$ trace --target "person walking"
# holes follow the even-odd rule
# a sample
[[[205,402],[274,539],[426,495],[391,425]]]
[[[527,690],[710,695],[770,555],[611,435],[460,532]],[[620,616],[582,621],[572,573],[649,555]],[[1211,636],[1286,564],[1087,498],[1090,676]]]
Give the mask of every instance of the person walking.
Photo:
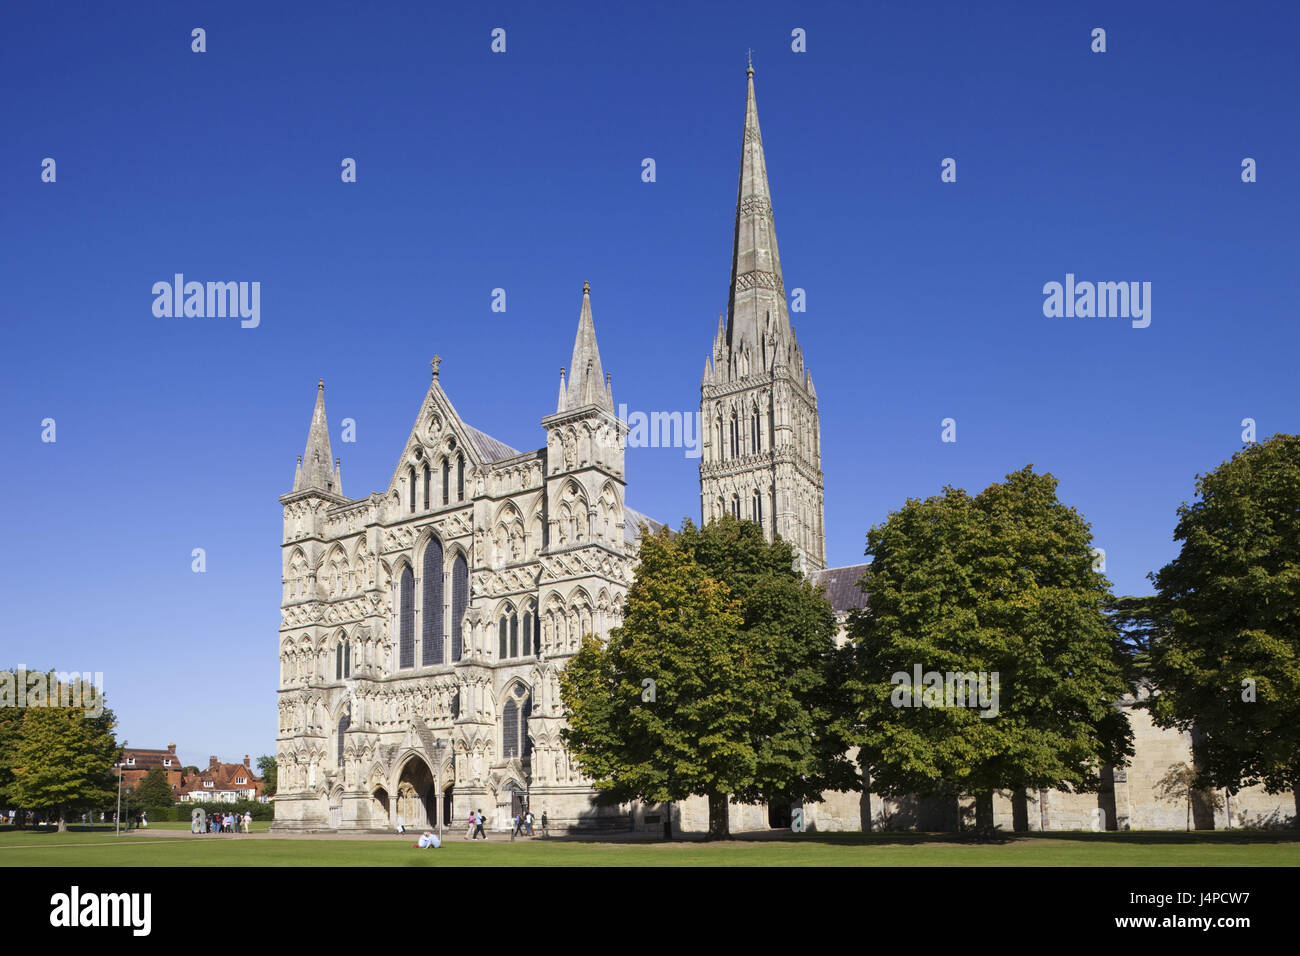
[[[524,817],[523,813],[518,813],[512,821],[514,827],[512,833],[511,837],[512,843],[516,836],[523,834],[524,824]]]
[[[541,817],[541,830],[543,838],[547,838],[549,836],[548,825],[548,817],[546,812],[544,811]]]
[[[532,812],[529,809],[525,814],[525,832],[528,837],[534,837],[534,817]]]
[[[466,841],[472,839],[477,820],[475,812],[471,810],[468,817],[468,825],[465,837]]]
[[[486,818],[480,809],[475,812],[475,828],[473,834],[473,839],[482,836],[486,841],[486,835],[484,831],[484,825]]]
[[[245,832],[250,833],[252,832],[252,823],[253,819],[251,814],[251,810],[245,812],[244,824]]]

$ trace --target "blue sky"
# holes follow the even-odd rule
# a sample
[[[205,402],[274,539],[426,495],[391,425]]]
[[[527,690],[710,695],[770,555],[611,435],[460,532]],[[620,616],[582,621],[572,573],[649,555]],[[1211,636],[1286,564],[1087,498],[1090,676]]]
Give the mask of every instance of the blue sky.
[[[751,47],[786,287],[806,289],[807,312],[793,316],[820,398],[828,555],[834,565],[861,561],[867,529],[905,501],[952,484],[974,492],[1029,462],[1059,477],[1059,494],[1090,520],[1118,593],[1145,592],[1145,575],[1172,558],[1175,509],[1203,473],[1240,448],[1243,417],[1255,418],[1260,436],[1297,430],[1298,191],[1294,4],[754,4],[739,5],[478,4],[132,4],[10,8],[0,29],[2,390],[0,490],[10,502],[1,572],[3,663],[104,672],[107,696],[131,745],[177,744],[188,763],[274,751],[280,584],[280,503],[305,442],[317,379],[322,378],[346,494],[383,490],[427,387],[429,358],[442,354],[442,382],[468,422],[519,448],[539,448],[576,327],[582,282],[590,280],[598,339],[617,399],[633,409],[695,410],[702,367],[727,296],[747,50]],[[1083,280],[1152,282],[1151,327],[1136,330],[1124,319],[1045,319],[1042,286],[1069,273]],[[699,514],[696,462],[669,448],[628,451],[629,504],[672,524]],[[260,281],[262,322],[153,316],[151,286],[179,272],[191,279]],[[358,183],[340,183],[342,157],[357,159]],[[191,28],[207,29],[207,53],[190,52]],[[940,183],[942,158],[957,159],[957,183]],[[1107,29],[1107,53],[1090,52],[1092,28]],[[1242,158],[1258,161],[1258,183],[1241,182]],[[943,418],[957,419],[957,443],[939,441]],[[507,53],[489,51],[494,27],[507,29]],[[357,442],[340,443],[342,418],[356,419]],[[57,160],[57,182],[40,182],[43,158]],[[194,547],[206,549],[207,573],[190,572]],[[807,53],[791,52],[792,29],[807,30]],[[656,159],[657,182],[641,182],[642,158]],[[57,442],[41,442],[42,419],[56,419]],[[507,289],[507,312],[489,310],[496,287]]]

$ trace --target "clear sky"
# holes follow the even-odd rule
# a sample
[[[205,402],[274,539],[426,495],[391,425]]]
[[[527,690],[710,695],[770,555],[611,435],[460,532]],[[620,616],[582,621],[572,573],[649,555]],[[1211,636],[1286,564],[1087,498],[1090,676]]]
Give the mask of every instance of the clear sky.
[[[726,309],[747,52],[751,48],[786,289],[806,289],[807,311],[793,316],[820,398],[829,561],[860,562],[867,530],[907,499],[954,485],[975,492],[1028,462],[1059,477],[1059,494],[1090,520],[1117,593],[1145,592],[1147,574],[1173,557],[1175,509],[1203,473],[1239,449],[1246,416],[1266,434],[1297,431],[1298,159],[1295,3],[689,4],[140,4],[9,4],[0,24],[0,317],[4,321],[0,489],[7,501],[0,663],[101,672],[123,736],[136,747],[177,742],[187,763],[274,752],[282,513],[321,377],[347,495],[384,490],[426,390],[431,356],[442,355],[441,380],[467,422],[522,450],[539,447],[576,328],[583,281],[589,281],[602,360],[629,409],[693,411],[719,311]],[[675,448],[628,451],[628,503],[661,520],[699,519],[697,463]],[[197,281],[260,281],[260,321],[154,317],[152,286],[178,273]],[[1043,285],[1080,280],[1151,282],[1151,326],[1138,330],[1123,318],[1045,318]],[[341,183],[342,158],[357,160],[358,182]],[[206,29],[207,53],[191,53],[192,28]],[[940,182],[943,158],[957,159],[957,182]],[[1257,160],[1258,182],[1242,183],[1244,157]],[[1094,27],[1106,29],[1106,53],[1090,52]],[[492,289],[506,289],[507,312],[491,312]],[[945,417],[957,420],[957,442],[940,442]],[[341,442],[342,418],[356,420],[356,443]],[[191,572],[192,549],[206,549],[206,573]],[[506,29],[506,53],[490,52],[495,27]],[[41,182],[43,158],[56,160],[56,182]],[[806,30],[806,53],[791,50],[793,29]],[[656,160],[656,182],[641,181],[644,158]],[[56,420],[56,442],[41,441],[45,418]]]

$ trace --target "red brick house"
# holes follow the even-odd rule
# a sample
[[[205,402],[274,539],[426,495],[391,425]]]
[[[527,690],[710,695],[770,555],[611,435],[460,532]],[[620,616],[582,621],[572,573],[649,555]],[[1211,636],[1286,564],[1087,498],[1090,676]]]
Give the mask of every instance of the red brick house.
[[[166,750],[135,748],[125,748],[121,757],[122,779],[123,789],[134,790],[154,766],[162,769],[175,797],[179,795],[183,778],[181,760],[176,756],[176,743],[169,743]]]

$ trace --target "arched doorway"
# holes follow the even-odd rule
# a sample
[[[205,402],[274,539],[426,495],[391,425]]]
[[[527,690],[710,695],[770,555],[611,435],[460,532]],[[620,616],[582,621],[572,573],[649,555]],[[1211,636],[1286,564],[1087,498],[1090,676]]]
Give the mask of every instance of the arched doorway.
[[[421,759],[413,757],[404,765],[399,781],[397,792],[397,810],[399,821],[409,828],[421,828],[435,825],[434,820],[436,808],[432,799],[433,789],[433,778],[427,766]]]
[[[442,818],[445,826],[449,826],[455,821],[454,806],[454,787],[448,784],[443,793]]]
[[[377,787],[372,794],[372,821],[376,825],[387,828],[389,824],[389,799],[387,791],[382,787]]]

